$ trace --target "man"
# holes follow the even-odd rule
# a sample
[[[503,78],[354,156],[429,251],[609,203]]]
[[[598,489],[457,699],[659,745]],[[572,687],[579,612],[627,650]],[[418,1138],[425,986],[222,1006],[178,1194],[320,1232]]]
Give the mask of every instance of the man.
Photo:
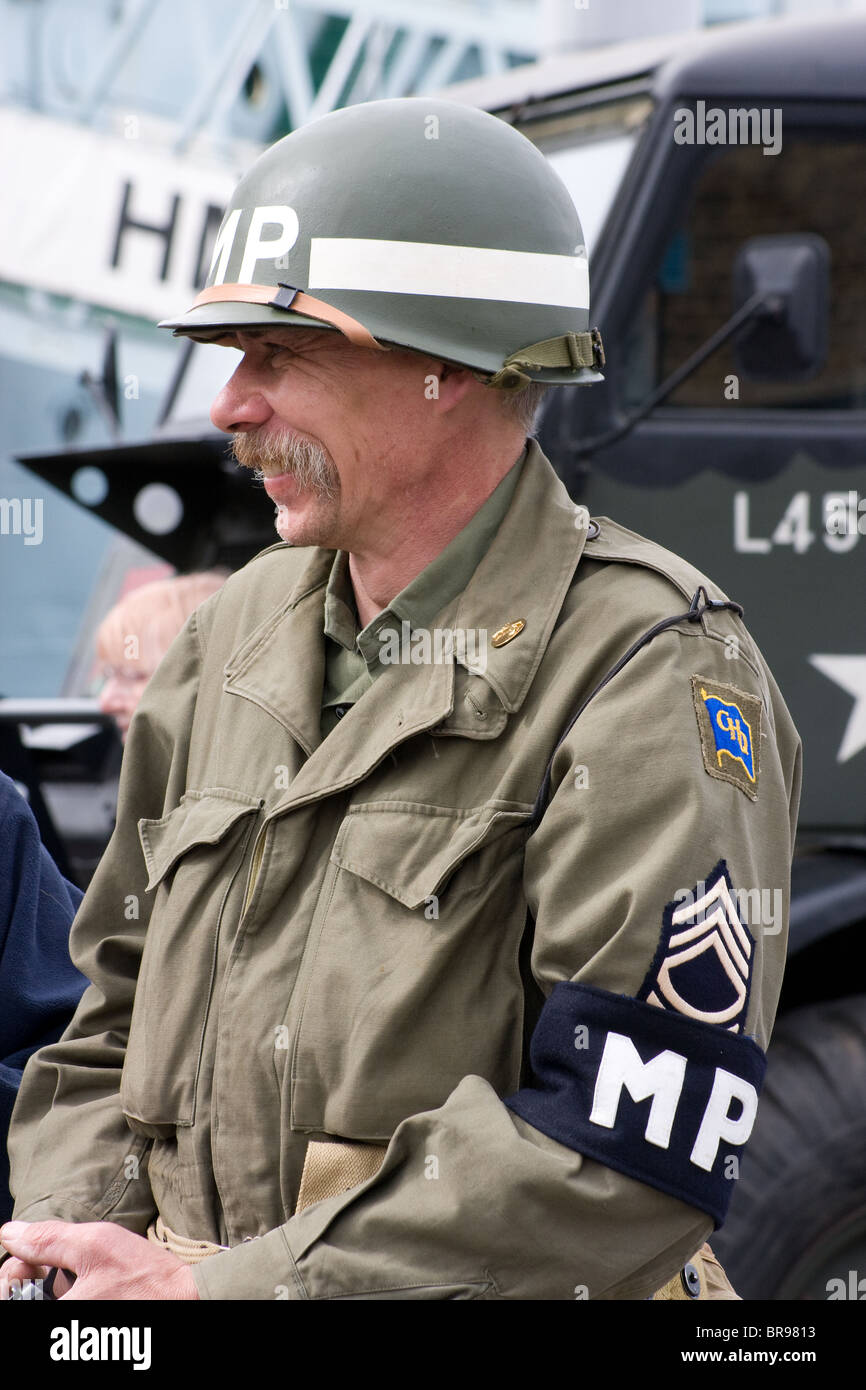
[[[78,1276],[67,1297],[645,1299],[673,1280],[681,1298],[698,1291],[677,1274],[722,1219],[754,1113],[781,977],[785,936],[748,912],[757,889],[787,889],[799,786],[799,742],[778,692],[735,607],[684,561],[572,503],[527,430],[542,383],[597,381],[601,343],[591,331],[581,228],[566,190],[531,144],[488,114],[425,99],[379,102],[331,114],[270,149],[241,183],[218,236],[209,284],[174,329],[241,348],[244,357],[212,409],[243,462],[264,477],[281,538],[200,607],[165,658],[132,721],[124,759],[117,830],[72,931],[75,959],[93,982],[65,1039],[30,1063],[12,1129],[13,1187],[19,1224],[1,1230],[15,1277],[52,1264]]]
[[[115,717],[121,739],[125,743],[130,723],[145,686],[189,616],[202,601],[221,587],[228,572],[207,571],[159,579],[141,585],[122,595],[102,620],[96,633],[96,648],[104,679],[99,695],[100,710]]]

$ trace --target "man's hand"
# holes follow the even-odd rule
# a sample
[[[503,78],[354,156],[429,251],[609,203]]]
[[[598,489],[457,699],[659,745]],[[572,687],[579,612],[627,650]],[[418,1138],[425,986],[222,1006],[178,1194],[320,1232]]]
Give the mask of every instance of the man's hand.
[[[0,1230],[0,1241],[13,1257],[0,1268],[0,1298],[8,1298],[11,1281],[44,1277],[49,1267],[57,1267],[59,1271],[54,1286],[55,1296],[71,1300],[195,1300],[199,1297],[190,1267],[168,1251],[161,1250],[144,1238],[110,1222],[76,1223],[50,1220],[30,1223],[15,1221],[6,1223]],[[62,1273],[66,1269],[77,1276],[74,1284]]]

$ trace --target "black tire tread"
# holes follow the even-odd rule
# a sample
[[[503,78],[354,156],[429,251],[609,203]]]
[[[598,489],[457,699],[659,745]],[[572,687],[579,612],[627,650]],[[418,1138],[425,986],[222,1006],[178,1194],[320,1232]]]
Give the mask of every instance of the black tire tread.
[[[726,1224],[711,1241],[737,1291],[745,1300],[778,1298],[780,1286],[808,1244],[866,1203],[866,994],[801,1007],[779,1019],[768,1054],[768,1070],[753,1134],[748,1142]]]

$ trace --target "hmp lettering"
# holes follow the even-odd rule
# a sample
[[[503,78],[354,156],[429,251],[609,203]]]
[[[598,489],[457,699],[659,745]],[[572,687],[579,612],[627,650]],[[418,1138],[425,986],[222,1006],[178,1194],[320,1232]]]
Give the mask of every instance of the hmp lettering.
[[[72,1319],[69,1327],[54,1327],[51,1334],[50,1358],[57,1361],[132,1361],[134,1370],[149,1370],[151,1365],[151,1346],[152,1330],[148,1327],[81,1327],[77,1319]]]
[[[644,1137],[648,1143],[667,1150],[686,1075],[687,1058],[668,1049],[644,1063],[630,1038],[612,1031],[607,1037],[596,1081],[590,1122],[611,1129],[615,1127],[622,1090],[626,1089],[634,1102],[652,1098]],[[712,1170],[721,1140],[743,1145],[750,1135],[757,1110],[758,1096],[754,1087],[742,1078],[717,1066],[711,1093],[690,1154],[691,1163],[708,1172]],[[728,1114],[733,1099],[740,1101],[741,1113],[735,1120]]]

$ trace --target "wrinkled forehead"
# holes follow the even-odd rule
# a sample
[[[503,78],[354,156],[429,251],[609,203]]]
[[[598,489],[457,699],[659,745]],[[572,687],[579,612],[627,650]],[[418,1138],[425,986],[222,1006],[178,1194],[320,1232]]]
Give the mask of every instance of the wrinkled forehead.
[[[279,343],[301,352],[310,347],[338,346],[346,342],[343,336],[331,329],[317,326],[284,326],[267,324],[261,326],[251,325],[223,332],[219,338],[219,344],[233,346],[243,351],[254,349],[263,343]]]

